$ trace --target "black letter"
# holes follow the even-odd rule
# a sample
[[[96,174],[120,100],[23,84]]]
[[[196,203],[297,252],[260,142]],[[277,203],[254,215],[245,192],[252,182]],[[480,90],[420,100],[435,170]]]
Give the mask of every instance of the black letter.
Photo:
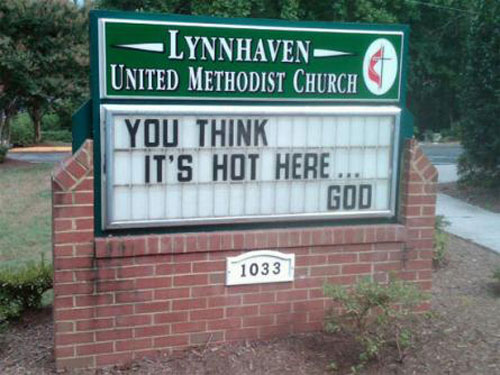
[[[284,163],[281,163],[281,155],[279,152],[276,156],[276,179],[279,180],[281,175],[280,170],[283,169],[285,170],[285,179],[289,179],[289,153],[285,154],[285,159]]]
[[[159,144],[159,120],[155,119],[146,119],[145,122],[145,133],[144,140],[146,147],[157,147]],[[150,129],[149,125],[153,125],[154,127],[154,140],[151,142],[149,139]]]
[[[343,197],[343,201],[344,209],[349,210],[354,208],[356,203],[356,186],[354,185],[346,185],[344,188]],[[349,202],[349,198],[350,196],[350,200]]]
[[[163,168],[163,162],[166,158],[166,156],[164,155],[156,155],[152,157],[157,163],[157,182],[162,182]]]
[[[367,184],[361,184],[360,187],[359,208],[362,209],[370,208],[371,207],[372,193],[372,186]],[[364,199],[366,193],[367,200],[364,204]]]
[[[205,126],[208,122],[208,120],[204,120],[203,119],[195,121],[197,122],[195,123],[200,126],[199,137],[199,145],[200,147],[204,147],[205,145]]]
[[[243,154],[233,154],[235,155],[231,155],[231,180],[235,181],[239,181],[244,180],[245,176],[245,162],[246,164],[245,155]],[[236,171],[237,165],[237,161],[239,161],[239,172],[237,175]]]
[[[216,137],[219,136],[220,138],[220,146],[225,146],[225,120],[221,120],[221,128],[217,130],[217,120],[212,120],[211,125],[211,138],[212,142],[211,145],[212,147],[216,147]]]
[[[328,160],[329,158],[329,153],[322,153],[320,159],[320,163],[321,167],[320,168],[320,177],[323,178],[328,178],[329,176],[327,169],[329,166]]]
[[[168,141],[168,120],[163,120],[163,146],[166,147],[176,147],[178,144],[178,120],[174,118],[173,123],[173,134],[172,138],[174,138],[170,141]]]
[[[222,159],[223,159],[221,164],[218,164],[218,156],[216,153],[213,157],[213,181],[218,181],[218,175],[217,171],[222,170],[223,174],[223,181],[227,181],[227,154],[222,155]]]
[[[185,160],[188,164],[192,164],[193,159],[192,155],[179,155],[178,160],[177,158],[178,169],[179,173],[178,171],[177,177],[179,182],[184,182],[191,181],[192,179],[192,167],[187,165],[183,165]],[[185,174],[182,172],[186,172]]]
[[[148,156],[145,156],[145,183],[149,183],[150,181],[150,156],[146,155]]]
[[[127,119],[125,120],[128,131],[129,131],[131,148],[135,148],[136,146],[136,135],[140,121],[138,118],[133,125],[130,123],[129,119]]]
[[[250,176],[251,181],[256,179],[256,161],[259,157],[259,154],[248,154],[248,157],[250,160],[251,178]]]
[[[331,210],[335,210],[339,209],[340,203],[339,192],[340,194],[340,186],[338,185],[332,185],[328,187],[328,209]]]
[[[259,142],[258,141],[259,135],[261,136],[262,140],[264,146],[268,146],[267,139],[264,127],[267,123],[268,119],[264,120],[259,124],[258,121],[260,120],[255,120],[254,125],[255,123],[254,134],[254,146],[258,146]]]
[[[297,171],[302,165],[298,159],[302,158],[302,154],[297,153],[292,155],[292,178],[295,179],[301,179],[301,175],[297,173]]]

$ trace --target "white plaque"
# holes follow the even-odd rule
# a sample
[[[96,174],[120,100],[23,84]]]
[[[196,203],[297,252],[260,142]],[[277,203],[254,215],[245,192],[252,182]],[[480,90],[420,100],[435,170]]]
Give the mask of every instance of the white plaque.
[[[275,251],[264,250],[258,251],[251,251],[235,257],[228,257],[226,268],[226,285],[237,285],[280,282],[286,282],[293,281],[294,277],[295,258],[295,254],[287,254]]]

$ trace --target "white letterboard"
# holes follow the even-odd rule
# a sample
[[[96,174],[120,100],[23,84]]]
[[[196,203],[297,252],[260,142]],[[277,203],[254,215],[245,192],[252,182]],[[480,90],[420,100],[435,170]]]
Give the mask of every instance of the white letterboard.
[[[103,228],[139,227],[297,220],[318,220],[355,217],[386,217],[394,215],[399,111],[398,107],[368,107],[346,106],[341,107],[243,106],[175,106],[103,105],[102,110],[102,144]]]

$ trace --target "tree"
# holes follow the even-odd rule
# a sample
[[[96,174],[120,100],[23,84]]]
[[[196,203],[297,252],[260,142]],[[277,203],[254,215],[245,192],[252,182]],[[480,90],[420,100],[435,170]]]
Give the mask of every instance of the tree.
[[[408,76],[408,106],[416,116],[416,123],[421,132],[427,129],[439,131],[459,122],[461,115],[459,97],[461,90],[461,76],[464,66],[465,40],[471,17],[474,11],[474,5],[468,0],[428,0],[424,1],[402,0],[339,0],[333,1],[315,0],[146,0],[101,0],[98,5],[103,8],[187,14],[198,14],[222,16],[255,17],[299,20],[378,23],[397,23],[410,25],[410,72]]]
[[[461,101],[462,107],[462,144],[465,150],[464,157],[460,160],[459,172],[463,180],[486,186],[500,186],[500,26],[500,3],[496,0],[480,0],[470,28],[467,43],[467,59],[465,72],[463,77]]]
[[[33,121],[34,126],[35,142],[41,141],[41,120],[47,110],[70,100],[75,100],[88,93],[88,39],[86,11],[79,8],[71,2],[62,0],[3,0],[0,4],[0,82],[1,92],[0,103],[10,102],[15,104],[14,113],[21,108],[25,108]]]

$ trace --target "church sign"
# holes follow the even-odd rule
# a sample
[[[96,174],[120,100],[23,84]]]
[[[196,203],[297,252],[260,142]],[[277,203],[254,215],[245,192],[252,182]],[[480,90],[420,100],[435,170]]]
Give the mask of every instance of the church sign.
[[[109,12],[95,12],[92,16],[94,133],[96,137],[96,169],[100,170],[98,205],[101,230],[186,226],[216,224],[299,222],[356,218],[390,218],[395,216],[404,70],[404,54],[407,35],[404,28],[300,23],[141,15],[132,16]]]

